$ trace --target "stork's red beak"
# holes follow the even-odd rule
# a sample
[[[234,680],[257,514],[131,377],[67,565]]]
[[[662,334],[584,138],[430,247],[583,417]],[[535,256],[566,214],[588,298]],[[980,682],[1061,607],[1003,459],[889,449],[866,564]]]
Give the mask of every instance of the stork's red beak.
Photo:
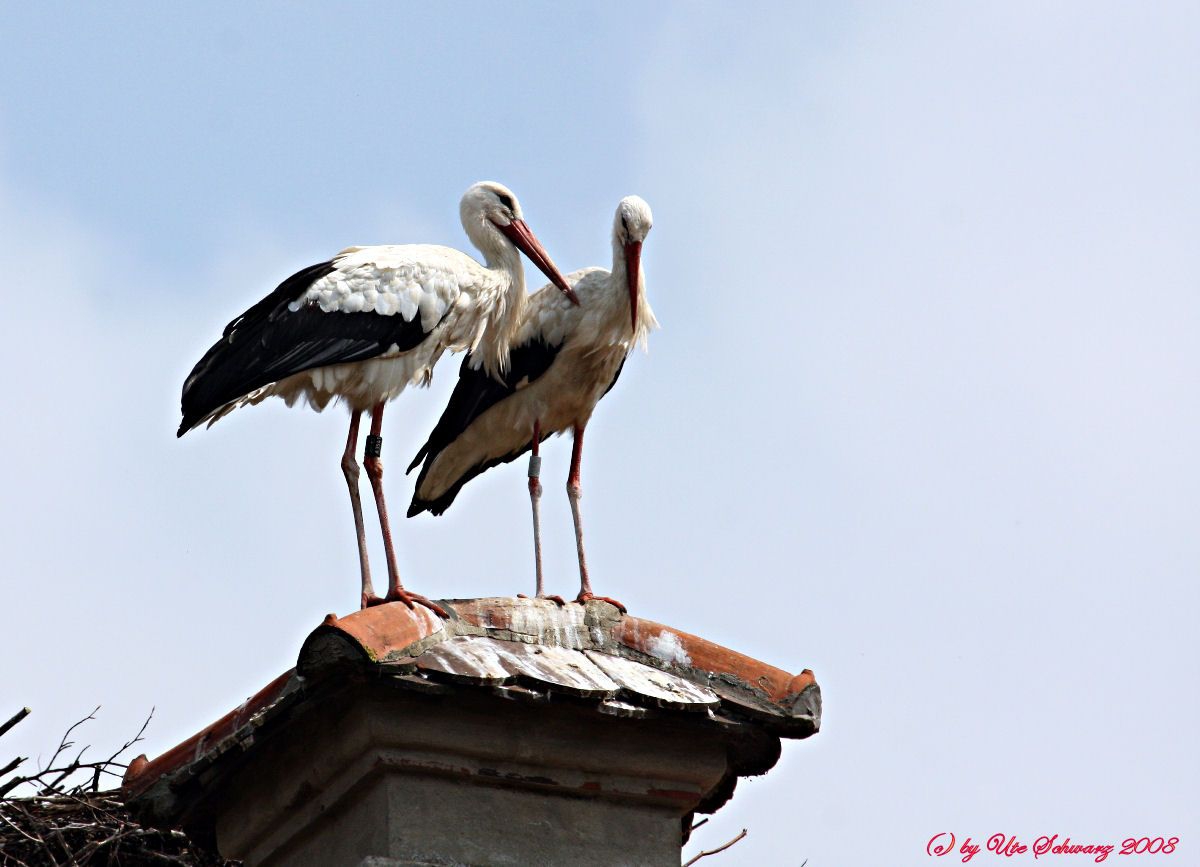
[[[631,310],[631,323],[633,331],[636,335],[638,315],[640,282],[640,258],[642,242],[628,242],[624,246],[628,288]]]
[[[495,224],[500,231],[542,271],[549,280],[574,304],[578,306],[580,302],[570,285],[559,271],[536,237],[522,219],[517,219],[506,225]]]

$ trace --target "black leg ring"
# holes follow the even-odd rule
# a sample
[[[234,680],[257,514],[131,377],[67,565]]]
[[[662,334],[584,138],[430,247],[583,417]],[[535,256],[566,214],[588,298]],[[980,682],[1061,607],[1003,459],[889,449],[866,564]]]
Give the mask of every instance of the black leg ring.
[[[376,435],[367,435],[365,444],[364,457],[369,458],[380,458],[382,451],[382,436]]]

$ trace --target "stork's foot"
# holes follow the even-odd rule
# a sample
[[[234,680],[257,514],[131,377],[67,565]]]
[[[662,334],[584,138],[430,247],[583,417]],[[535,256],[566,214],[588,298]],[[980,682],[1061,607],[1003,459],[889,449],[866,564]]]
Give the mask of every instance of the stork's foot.
[[[362,607],[365,608],[393,602],[400,602],[406,605],[410,610],[414,608],[414,604],[419,604],[428,608],[443,619],[449,619],[447,612],[436,603],[424,596],[406,591],[393,589],[389,591],[386,597],[370,596],[363,595],[362,600]]]
[[[614,606],[623,614],[627,613],[627,609],[625,605],[617,600],[609,597],[601,596],[588,592],[581,592],[574,601],[580,604],[585,604],[590,601],[599,601],[606,602]]]
[[[564,607],[566,603],[562,596],[547,594],[539,594],[533,598],[543,599],[547,599],[555,602],[560,607]],[[517,594],[517,598],[526,599],[531,598],[524,594]]]
[[[441,607],[423,595],[411,593],[407,591],[393,589],[387,594],[386,601],[390,602],[397,601],[406,604],[410,609],[414,609],[414,603],[422,605],[428,608],[438,616],[444,619],[449,619],[448,613]]]

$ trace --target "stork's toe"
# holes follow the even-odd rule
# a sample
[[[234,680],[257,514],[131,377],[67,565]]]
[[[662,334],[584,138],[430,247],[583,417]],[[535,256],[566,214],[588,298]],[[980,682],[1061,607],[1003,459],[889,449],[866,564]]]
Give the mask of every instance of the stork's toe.
[[[627,613],[627,609],[625,605],[617,600],[604,596],[600,596],[590,592],[581,592],[577,597],[575,601],[581,604],[585,604],[590,601],[599,601],[606,602],[614,606],[623,614]]]
[[[449,615],[441,606],[424,596],[401,589],[400,590],[392,589],[382,602],[400,602],[406,605],[409,609],[413,609],[415,604],[419,604],[428,608],[443,619],[449,619]]]

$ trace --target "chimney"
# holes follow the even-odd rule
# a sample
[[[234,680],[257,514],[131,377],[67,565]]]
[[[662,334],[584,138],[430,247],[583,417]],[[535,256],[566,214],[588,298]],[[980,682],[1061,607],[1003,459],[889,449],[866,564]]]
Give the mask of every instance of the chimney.
[[[820,691],[810,671],[793,675],[681,631],[626,615],[605,602],[560,606],[546,599],[497,598],[440,602],[452,616],[444,622],[422,607],[383,604],[340,619],[331,615],[303,642],[296,665],[232,712],[154,761],[136,760],[124,778],[130,806],[149,824],[183,828],[195,839],[250,867],[277,865],[677,865],[695,813],[713,813],[731,798],[739,777],[766,773],[779,758],[781,737],[806,738],[820,728]]]

